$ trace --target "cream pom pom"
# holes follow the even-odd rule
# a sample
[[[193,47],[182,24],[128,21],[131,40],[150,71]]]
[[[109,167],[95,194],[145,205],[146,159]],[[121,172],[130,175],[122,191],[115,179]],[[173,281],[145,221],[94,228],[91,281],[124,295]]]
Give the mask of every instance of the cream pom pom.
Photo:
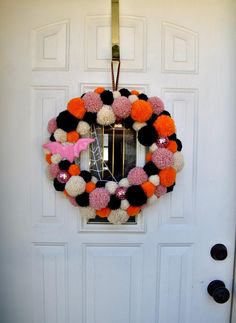
[[[156,143],[154,143],[149,147],[149,151],[152,152],[153,152],[158,149],[158,147]]]
[[[124,178],[119,181],[119,186],[124,187],[129,187],[129,182],[127,178]]]
[[[160,179],[158,175],[151,175],[148,180],[149,180],[149,183],[150,181],[153,185],[158,186],[160,182]]]
[[[54,132],[54,137],[56,141],[63,143],[67,141],[67,133],[63,130],[59,128]]]
[[[80,194],[81,194],[85,191],[86,183],[82,177],[80,176],[71,176],[67,183],[66,182],[65,189],[70,196],[75,197]]]
[[[133,94],[134,95],[129,95],[128,99],[129,99],[131,103],[133,103],[139,99],[138,96]]]
[[[78,208],[80,209],[80,215],[86,219],[86,220],[93,219],[96,217],[96,213],[95,209],[92,208],[88,206],[89,207],[82,207]]]
[[[147,204],[150,205],[156,202],[157,200],[157,196],[156,195],[152,195],[151,197],[147,199]]]
[[[106,125],[110,125],[114,123],[116,119],[115,115],[111,107],[112,106],[107,105],[103,105],[103,107],[98,111],[97,116],[97,122],[98,124],[106,126]]]
[[[54,164],[58,164],[62,159],[61,155],[58,153],[57,154],[53,154],[51,157],[51,162]]]
[[[184,166],[184,161],[183,154],[181,152],[177,151],[178,152],[174,153],[174,163],[173,167],[176,169],[176,173],[177,172],[181,171]]]
[[[53,180],[54,178],[51,173],[50,170],[50,166],[49,164],[45,171],[46,175],[49,180]]]
[[[121,95],[119,91],[113,91],[113,95],[114,99],[120,97]]]
[[[116,188],[117,190],[118,184],[116,182],[112,181],[108,181],[105,185],[105,187],[109,192],[111,194],[115,194]]]
[[[95,176],[92,176],[91,181],[96,184],[98,180]]]
[[[121,205],[120,208],[124,210],[127,210],[130,205],[128,201],[128,200],[125,199],[121,201]]]
[[[109,216],[108,217],[108,221],[113,224],[119,225],[124,223],[128,221],[129,217],[126,211],[119,209],[115,210],[112,210]]]
[[[76,129],[77,132],[82,136],[88,134],[90,130],[90,126],[87,122],[83,121],[79,121],[78,125]]]
[[[132,128],[136,131],[138,131],[142,128],[147,125],[145,122],[140,123],[142,122],[134,122],[132,127],[134,127]]]

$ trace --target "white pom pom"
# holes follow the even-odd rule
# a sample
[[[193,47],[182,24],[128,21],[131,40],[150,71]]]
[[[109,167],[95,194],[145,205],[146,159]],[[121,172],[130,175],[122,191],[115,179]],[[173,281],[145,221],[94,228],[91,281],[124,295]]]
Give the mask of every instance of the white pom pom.
[[[132,127],[134,127],[132,128],[136,131],[138,131],[143,127],[147,125],[144,121],[143,123],[138,122],[134,122]]]
[[[98,180],[95,176],[92,176],[91,181],[96,184]]]
[[[47,176],[49,180],[53,180],[55,178],[51,175],[50,168],[49,166],[48,166],[45,171],[46,175]]]
[[[114,99],[120,97],[121,95],[119,91],[113,91],[113,95]]]
[[[116,119],[115,115],[111,107],[112,106],[107,105],[103,105],[103,107],[98,111],[97,116],[97,123],[101,125],[110,125],[114,123]]]
[[[57,154],[53,154],[51,157],[51,162],[54,164],[58,164],[62,159],[61,155],[58,153]]]
[[[129,217],[126,211],[119,209],[115,210],[112,210],[108,217],[108,221],[113,224],[119,225],[124,223],[128,221]]]
[[[121,205],[120,208],[124,210],[127,210],[130,205],[128,201],[128,200],[125,199],[121,201]]]
[[[138,96],[133,94],[134,95],[129,95],[128,99],[129,99],[131,103],[133,103],[139,99]]]
[[[149,147],[149,151],[152,152],[153,152],[158,149],[158,147],[156,143],[154,143]]]
[[[80,194],[82,194],[85,190],[86,184],[84,180],[81,176],[71,176],[67,183],[66,182],[65,189],[70,196],[75,197]]]
[[[87,122],[83,121],[79,121],[78,125],[76,129],[77,132],[82,136],[88,134],[90,130],[90,126]]]
[[[97,216],[96,215],[95,209],[94,209],[90,207],[81,207],[79,208],[80,210],[80,215],[86,219],[86,220],[93,219]]]
[[[173,167],[176,169],[176,173],[177,172],[181,171],[184,166],[184,161],[183,154],[181,152],[177,151],[178,152],[174,153],[174,163]]]
[[[127,178],[124,178],[119,181],[119,186],[124,187],[129,187],[129,182]]]
[[[54,137],[56,141],[63,143],[67,141],[67,133],[63,130],[59,128],[54,132]]]
[[[158,175],[151,175],[148,180],[154,185],[157,186],[160,184],[160,179]]]
[[[105,185],[105,187],[109,192],[111,194],[115,194],[116,188],[117,190],[118,184],[116,182],[112,181],[108,181]]]
[[[156,195],[152,195],[149,199],[148,197],[147,204],[150,205],[156,202],[157,200],[157,196]]]

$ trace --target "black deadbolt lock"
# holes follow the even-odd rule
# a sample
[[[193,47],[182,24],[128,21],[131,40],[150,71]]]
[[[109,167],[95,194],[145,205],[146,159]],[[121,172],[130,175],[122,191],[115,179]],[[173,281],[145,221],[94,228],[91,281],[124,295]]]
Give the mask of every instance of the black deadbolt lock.
[[[209,284],[207,289],[209,294],[213,297],[216,302],[221,304],[226,302],[228,301],[230,297],[230,293],[228,289],[225,286],[224,282],[219,280],[214,280]]]
[[[228,254],[226,246],[222,244],[218,244],[214,245],[211,249],[211,252],[210,252],[213,259],[218,260],[222,260],[226,259]]]

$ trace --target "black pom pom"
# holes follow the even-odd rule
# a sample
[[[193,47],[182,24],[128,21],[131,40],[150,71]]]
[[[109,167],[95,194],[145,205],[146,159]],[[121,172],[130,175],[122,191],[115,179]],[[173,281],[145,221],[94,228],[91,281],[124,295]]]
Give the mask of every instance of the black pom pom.
[[[112,105],[113,101],[114,101],[113,94],[111,91],[107,90],[103,91],[100,95],[101,99],[105,105]]]
[[[174,140],[174,142],[177,138],[176,134],[175,133],[173,134],[169,136],[168,135],[169,140]]]
[[[69,111],[65,110],[66,111],[62,111],[58,116],[56,120],[57,122],[57,127],[62,129],[67,132],[73,131],[77,129],[76,128],[78,124],[78,119],[72,115]]]
[[[84,121],[91,125],[91,124],[95,124],[96,122],[97,114],[95,113],[90,112],[86,112],[84,115],[83,120]]]
[[[141,100],[147,101],[148,99],[147,95],[143,93],[142,93],[138,95],[138,98]]]
[[[158,116],[156,114],[152,114],[151,118],[145,122],[148,124],[146,125],[150,125],[151,126],[156,120]]]
[[[149,176],[153,175],[157,175],[160,171],[155,165],[152,161],[148,161],[150,162],[147,162],[143,168],[147,175]]]
[[[167,193],[172,192],[174,188],[175,184],[175,183],[171,186],[167,187]]]
[[[81,96],[82,99],[83,97],[86,93],[83,93]]]
[[[121,200],[116,197],[116,195],[111,195],[110,198],[110,200],[108,204],[108,208],[112,209],[113,210],[117,209],[119,208],[121,204]]]
[[[181,151],[182,149],[182,142],[178,139],[175,140],[177,144],[177,151]]]
[[[141,144],[145,146],[151,146],[157,139],[157,133],[154,127],[152,126],[143,126],[138,132],[138,139]]]
[[[55,142],[56,140],[53,134],[52,133],[49,139],[51,142]]]
[[[96,187],[99,187],[97,188],[101,187],[105,187],[106,181],[99,181],[96,183]]]
[[[82,171],[81,171],[80,175],[84,180],[86,183],[90,182],[92,177],[91,173],[88,171],[84,170]]]
[[[75,199],[78,205],[82,207],[85,207],[89,205],[89,193],[85,192],[77,196],[76,197]]]
[[[164,115],[171,116],[171,114],[167,111],[166,110],[162,111],[159,115],[160,117],[160,115]]]
[[[141,186],[139,185],[133,185],[129,187],[126,192],[126,197],[131,206],[140,206],[144,205],[147,201],[147,197],[144,192]]]
[[[63,160],[59,162],[58,167],[59,165],[60,170],[68,170],[71,164],[68,160]]]
[[[62,183],[57,180],[57,178],[55,178],[53,183],[54,185],[55,190],[60,191],[64,191],[65,185],[65,183]]]
[[[123,88],[119,90],[119,91],[122,97],[123,96],[128,97],[131,93],[128,89]]]
[[[124,119],[123,120],[123,125],[126,127],[124,128],[131,129],[134,122],[134,121],[130,116]]]

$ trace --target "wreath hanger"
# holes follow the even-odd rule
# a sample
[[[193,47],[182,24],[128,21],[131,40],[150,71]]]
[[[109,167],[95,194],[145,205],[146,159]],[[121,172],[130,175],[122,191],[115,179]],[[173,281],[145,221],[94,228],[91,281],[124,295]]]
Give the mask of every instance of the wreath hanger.
[[[118,87],[120,71],[120,64],[121,66],[120,57],[120,48],[119,29],[120,29],[119,22],[119,0],[111,0],[112,10],[112,56],[111,67],[112,81],[112,85],[113,91],[117,91]],[[116,79],[115,81],[114,70],[114,64],[115,66],[117,62],[117,70]]]

